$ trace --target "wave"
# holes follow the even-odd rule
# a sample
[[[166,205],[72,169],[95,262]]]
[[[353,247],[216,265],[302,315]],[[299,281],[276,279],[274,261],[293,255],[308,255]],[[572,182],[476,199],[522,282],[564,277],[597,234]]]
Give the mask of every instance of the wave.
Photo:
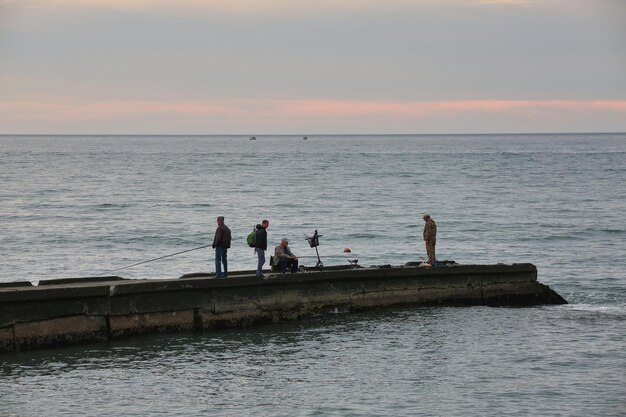
[[[599,318],[605,320],[610,318],[621,321],[626,320],[626,304],[617,304],[601,305],[595,304],[581,303],[579,304],[569,304],[562,306],[564,310],[579,313],[584,313],[583,317],[577,315],[576,319],[595,319]]]
[[[95,205],[90,208],[97,211],[108,210],[112,210],[110,209],[118,210],[125,209],[133,206],[133,204],[127,203],[103,203]]]
[[[598,231],[605,233],[616,234],[622,234],[626,233],[626,229],[599,229]]]

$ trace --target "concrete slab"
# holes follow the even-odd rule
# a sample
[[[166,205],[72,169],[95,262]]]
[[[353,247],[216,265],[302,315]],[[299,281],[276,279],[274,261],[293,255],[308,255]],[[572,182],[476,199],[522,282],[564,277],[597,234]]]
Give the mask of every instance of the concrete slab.
[[[198,330],[222,327],[241,327],[284,320],[290,320],[336,311],[350,311],[403,304],[424,305],[472,305],[517,306],[567,303],[558,294],[536,281],[537,269],[531,264],[511,265],[459,265],[425,268],[415,266],[338,269],[292,274],[270,274],[265,279],[246,273],[237,273],[226,279],[216,279],[202,275],[170,280],[112,280],[105,282],[82,279],[66,280],[39,287],[0,287],[0,352],[15,349],[22,349],[120,337],[132,334],[163,331]]]
[[[74,344],[91,341],[102,340],[107,340],[106,321],[104,316],[71,316],[69,317],[58,318],[47,320],[43,320],[26,323],[18,323],[14,325],[14,337],[16,349],[26,349],[43,346],[55,346],[67,344]]]
[[[111,316],[108,318],[109,322],[109,332],[112,337],[118,337],[127,335],[151,332],[160,331],[168,331],[193,330],[195,326],[193,310],[185,310],[181,311],[148,313],[116,316]]]

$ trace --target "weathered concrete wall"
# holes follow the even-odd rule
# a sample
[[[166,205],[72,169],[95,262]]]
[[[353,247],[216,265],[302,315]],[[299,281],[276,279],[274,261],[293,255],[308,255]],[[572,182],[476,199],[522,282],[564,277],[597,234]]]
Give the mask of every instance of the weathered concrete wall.
[[[519,306],[566,303],[559,295],[537,281],[537,269],[531,264],[510,265],[450,266],[428,269],[413,267],[345,269],[287,275],[276,274],[264,279],[245,272],[232,274],[232,278],[218,280],[198,274],[194,277],[174,280],[122,280],[117,277],[102,279],[75,279],[51,281],[36,287],[20,285],[0,287],[0,352],[110,339],[145,332],[202,330],[225,327],[240,327],[317,315],[333,310],[349,311],[402,304],[429,305],[510,305]]]

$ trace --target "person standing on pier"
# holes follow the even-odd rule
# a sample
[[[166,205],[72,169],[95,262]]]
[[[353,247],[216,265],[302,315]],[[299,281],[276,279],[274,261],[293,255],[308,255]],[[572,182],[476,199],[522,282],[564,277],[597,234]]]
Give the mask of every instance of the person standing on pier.
[[[224,223],[224,217],[220,215],[217,219],[217,223],[218,227],[216,229],[212,246],[215,250],[215,260],[216,278],[226,278],[228,273],[227,251],[231,244],[231,231]],[[222,264],[223,266],[223,274],[222,271]]]
[[[267,249],[267,232],[266,230],[269,226],[269,220],[263,220],[261,224],[257,224],[256,228],[255,241],[255,252],[257,253],[258,259],[257,269],[256,276],[263,277],[262,269],[265,262],[265,252]]]
[[[435,250],[437,229],[436,224],[432,218],[430,217],[429,213],[424,213],[423,218],[425,222],[423,233],[423,238],[425,242],[426,250],[428,258],[428,263],[432,264],[436,261]]]

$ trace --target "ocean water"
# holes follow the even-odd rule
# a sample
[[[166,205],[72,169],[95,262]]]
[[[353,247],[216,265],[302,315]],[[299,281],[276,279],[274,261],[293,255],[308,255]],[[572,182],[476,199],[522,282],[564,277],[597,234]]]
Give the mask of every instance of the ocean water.
[[[167,334],[137,337],[94,345],[0,355],[0,416],[66,415],[176,415],[383,416],[446,415],[626,415],[626,134],[559,135],[345,136],[258,136],[255,142],[243,136],[0,136],[0,282],[102,275],[132,264],[212,243],[216,217],[223,214],[234,235],[229,260],[231,270],[254,269],[255,257],[244,238],[261,219],[270,219],[269,242],[275,244],[284,236],[305,265],[316,264],[315,252],[304,239],[317,229],[321,235],[319,251],[325,265],[348,264],[342,249],[348,246],[361,265],[400,264],[424,257],[421,214],[428,210],[438,225],[437,257],[466,264],[532,262],[538,267],[540,281],[551,286],[569,301],[569,305],[528,308],[400,308],[331,316],[255,328],[195,334]],[[116,271],[126,278],[174,278],[189,272],[214,271],[210,247]]]

